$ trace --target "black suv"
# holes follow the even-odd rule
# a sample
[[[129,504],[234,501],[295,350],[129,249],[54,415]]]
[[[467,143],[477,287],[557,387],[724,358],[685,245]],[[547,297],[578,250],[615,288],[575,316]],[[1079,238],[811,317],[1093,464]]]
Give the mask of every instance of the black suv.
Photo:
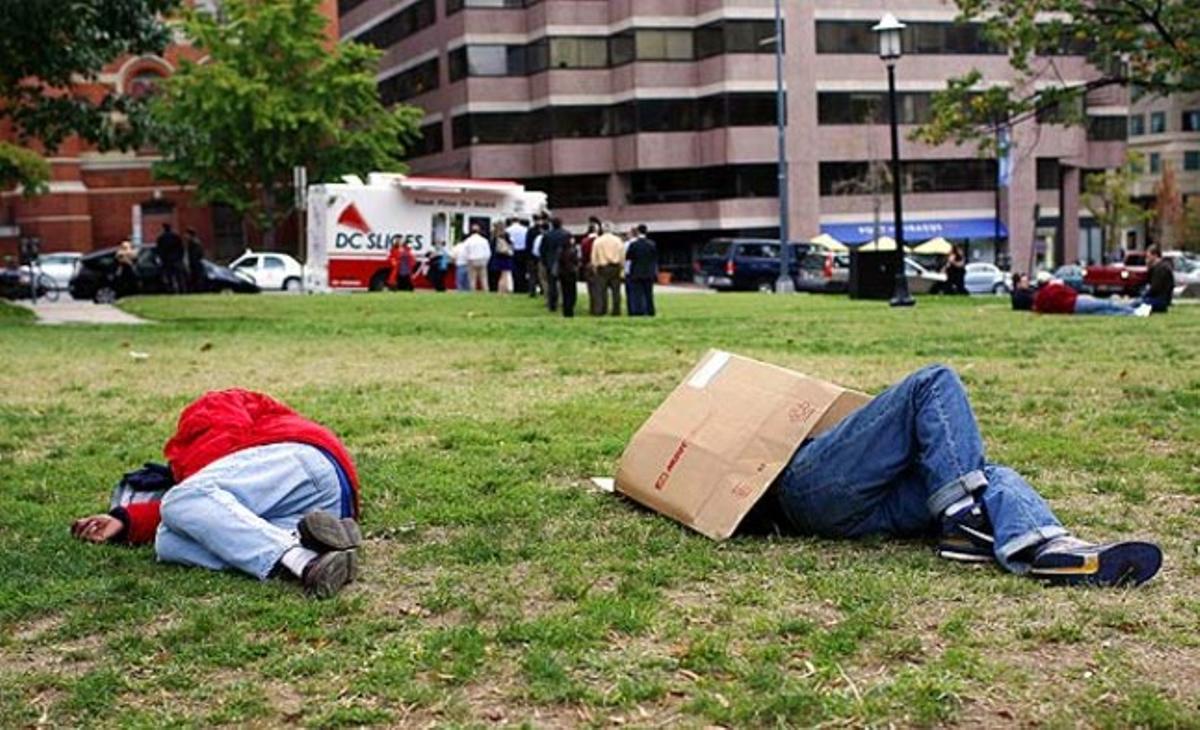
[[[704,246],[695,265],[695,270],[702,283],[717,290],[748,290],[773,291],[780,274],[780,242],[776,239],[749,239],[722,238],[711,240]],[[792,242],[789,270],[794,281],[799,271],[799,261],[807,252],[808,244]]]
[[[85,255],[80,259],[77,274],[70,280],[69,291],[73,299],[91,299],[98,302],[110,302],[118,298],[138,294],[165,293],[161,275],[161,263],[153,245],[138,248],[132,277],[121,277],[117,276],[116,247],[104,249]],[[257,285],[227,268],[205,260],[202,290],[208,292],[258,293],[260,289]]]

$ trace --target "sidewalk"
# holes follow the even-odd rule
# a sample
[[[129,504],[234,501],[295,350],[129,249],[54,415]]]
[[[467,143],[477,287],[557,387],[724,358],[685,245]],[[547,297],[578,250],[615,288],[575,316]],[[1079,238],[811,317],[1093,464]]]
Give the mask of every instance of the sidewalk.
[[[100,324],[133,325],[149,324],[149,321],[127,313],[112,305],[98,304],[88,301],[79,301],[65,298],[55,302],[40,301],[35,305],[27,301],[17,301],[13,303],[31,310],[35,313],[39,324],[46,325],[79,324]]]

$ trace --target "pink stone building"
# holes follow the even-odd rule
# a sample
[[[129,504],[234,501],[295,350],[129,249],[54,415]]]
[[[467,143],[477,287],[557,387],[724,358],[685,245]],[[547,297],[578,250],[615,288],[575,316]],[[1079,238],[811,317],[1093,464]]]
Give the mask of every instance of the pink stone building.
[[[623,225],[647,223],[670,269],[685,276],[698,246],[715,235],[778,235],[773,1],[764,0],[340,0],[341,36],[377,45],[385,51],[378,81],[386,100],[417,105],[426,111],[422,139],[409,163],[416,174],[518,179],[549,193],[552,206],[573,227],[592,215]],[[871,26],[889,11],[908,24],[905,55],[896,68],[904,135],[929,115],[929,96],[951,76],[979,67],[989,84],[1014,82],[1006,57],[988,44],[975,26],[954,24],[954,4],[933,0],[788,0],[785,4],[785,83],[792,238],[808,239],[824,231],[849,242],[873,237],[876,197],[885,234],[892,214],[889,194],[874,195],[863,185],[870,161],[889,159],[885,68],[876,54]],[[1108,91],[1087,100],[1088,126],[1074,127],[1031,121],[1014,128],[1011,185],[999,195],[1000,257],[1023,269],[1035,258],[1076,260],[1089,219],[1079,204],[1079,171],[1118,164],[1124,154],[1128,110],[1124,93]],[[996,253],[996,162],[979,158],[974,148],[930,147],[903,139],[906,239],[920,241],[939,235],[968,244],[971,259],[991,261]],[[1082,57],[1065,52],[1042,59],[1043,83],[1074,83],[1095,77]]]

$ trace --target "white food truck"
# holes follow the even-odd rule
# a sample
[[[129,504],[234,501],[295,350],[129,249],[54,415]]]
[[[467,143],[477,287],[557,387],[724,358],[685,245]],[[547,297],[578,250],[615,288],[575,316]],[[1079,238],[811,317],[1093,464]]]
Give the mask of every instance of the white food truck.
[[[546,194],[527,190],[519,182],[421,177],[387,173],[371,173],[365,183],[349,175],[344,183],[312,185],[308,187],[306,286],[311,291],[383,289],[389,273],[388,256],[393,242],[407,243],[420,263],[414,278],[414,286],[433,286],[425,277],[425,260],[437,241],[443,241],[448,249],[467,236],[474,223],[487,233],[494,223],[513,217],[528,219],[546,208]],[[448,288],[453,288],[453,273],[448,276]]]

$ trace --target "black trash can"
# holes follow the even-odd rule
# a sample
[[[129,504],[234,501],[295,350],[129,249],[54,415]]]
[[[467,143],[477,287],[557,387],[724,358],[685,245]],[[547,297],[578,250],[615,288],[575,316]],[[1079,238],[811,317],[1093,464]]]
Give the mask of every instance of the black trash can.
[[[887,300],[891,298],[895,289],[896,252],[861,252],[853,249],[850,254],[850,264],[848,288],[850,297],[856,299],[870,299]]]

